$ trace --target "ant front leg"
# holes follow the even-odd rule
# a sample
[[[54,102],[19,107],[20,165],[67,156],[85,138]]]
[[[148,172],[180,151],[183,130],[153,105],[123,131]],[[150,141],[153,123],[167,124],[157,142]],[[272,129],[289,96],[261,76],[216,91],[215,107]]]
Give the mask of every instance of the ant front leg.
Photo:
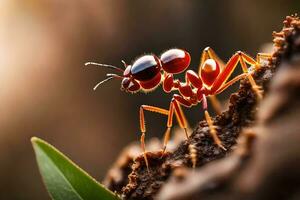
[[[184,105],[186,107],[191,107],[192,105],[189,101],[185,100],[182,96],[175,94],[174,94],[169,107],[169,111],[167,125],[167,129],[165,133],[164,140],[163,152],[165,152],[167,145],[168,142],[170,138],[170,132],[173,125],[173,116],[175,112],[176,117],[180,127],[184,129],[187,140],[189,137],[187,131],[187,127],[188,127],[186,118],[184,114],[180,105]]]
[[[141,150],[142,148],[144,158],[148,172],[150,172],[149,167],[149,165],[146,153],[145,143],[145,139],[146,127],[145,123],[144,110],[150,111],[152,112],[156,112],[164,115],[168,115],[169,113],[169,111],[164,109],[152,106],[144,105],[143,104],[140,108],[139,115],[140,113],[140,129],[142,134],[140,139],[141,145]]]

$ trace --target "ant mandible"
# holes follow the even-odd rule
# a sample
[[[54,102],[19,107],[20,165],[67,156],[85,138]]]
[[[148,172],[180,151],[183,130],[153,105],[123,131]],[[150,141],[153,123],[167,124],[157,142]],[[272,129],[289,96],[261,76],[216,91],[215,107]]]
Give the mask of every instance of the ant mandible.
[[[187,121],[182,111],[181,106],[188,107],[194,106],[201,102],[204,110],[204,115],[210,131],[210,134],[215,144],[221,149],[226,150],[218,136],[215,127],[207,110],[207,97],[211,97],[222,92],[231,85],[243,78],[247,77],[252,87],[258,98],[262,98],[262,91],[252,77],[252,73],[248,71],[246,63],[256,70],[260,67],[260,63],[261,59],[270,58],[269,54],[258,53],[255,60],[243,52],[239,51],[232,56],[226,64],[220,59],[210,47],[206,47],[202,53],[198,74],[191,70],[187,70],[185,74],[185,81],[183,82],[174,78],[174,74],[178,74],[184,72],[190,65],[191,58],[188,52],[184,50],[175,48],[166,51],[159,57],[153,54],[144,55],[135,60],[131,66],[122,61],[126,69],[124,70],[115,66],[90,62],[88,62],[84,65],[96,65],[113,69],[123,74],[107,74],[107,78],[96,85],[94,90],[100,85],[114,78],[121,79],[121,90],[126,92],[135,93],[139,91],[147,92],[156,89],[162,82],[163,90],[167,93],[174,91],[179,91],[179,94],[174,94],[168,110],[154,106],[144,105],[140,105],[139,117],[140,115],[141,146],[148,171],[149,171],[149,166],[145,146],[145,138],[146,128],[145,124],[144,111],[154,112],[168,116],[167,123],[167,129],[165,133],[163,145],[163,153],[164,153],[170,137],[170,133],[173,122],[173,115],[175,114],[180,127],[184,130],[187,138],[189,137],[187,131]],[[240,62],[243,73],[228,81],[235,68]],[[212,98],[214,106],[216,99]],[[216,108],[218,113],[220,111]]]

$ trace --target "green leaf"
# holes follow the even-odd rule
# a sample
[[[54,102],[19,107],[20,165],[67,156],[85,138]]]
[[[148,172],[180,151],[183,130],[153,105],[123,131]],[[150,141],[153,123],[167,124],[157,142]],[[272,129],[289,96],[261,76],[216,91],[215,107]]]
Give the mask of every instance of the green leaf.
[[[51,145],[44,141],[38,138],[34,137],[31,140],[33,145],[36,157],[40,172],[43,178],[45,184],[53,200],[119,200],[119,198],[113,193],[100,184],[94,179],[81,169],[69,159],[61,153]]]

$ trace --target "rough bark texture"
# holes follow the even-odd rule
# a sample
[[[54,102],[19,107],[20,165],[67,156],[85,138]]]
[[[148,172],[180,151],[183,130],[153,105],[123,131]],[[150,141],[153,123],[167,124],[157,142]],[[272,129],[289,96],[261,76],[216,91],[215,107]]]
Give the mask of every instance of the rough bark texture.
[[[229,109],[212,119],[217,128],[218,134],[227,150],[224,151],[214,144],[205,121],[200,121],[188,140],[184,141],[172,152],[163,155],[159,152],[149,152],[148,157],[151,169],[149,174],[146,168],[143,157],[139,155],[134,159],[126,150],[121,157],[127,157],[126,161],[116,164],[113,169],[119,176],[119,180],[109,172],[105,182],[108,187],[121,195],[125,199],[153,199],[156,195],[157,199],[259,199],[296,198],[299,186],[300,152],[298,145],[300,140],[299,121],[300,105],[299,100],[300,96],[300,23],[298,17],[287,17],[282,31],[278,33],[273,33],[275,49],[271,60],[263,64],[261,68],[254,73],[254,80],[264,89],[264,97],[260,104],[247,79],[241,81],[239,91],[231,95]],[[192,146],[197,159],[196,169],[192,170],[191,153],[190,146]],[[240,141],[236,146],[238,137]]]

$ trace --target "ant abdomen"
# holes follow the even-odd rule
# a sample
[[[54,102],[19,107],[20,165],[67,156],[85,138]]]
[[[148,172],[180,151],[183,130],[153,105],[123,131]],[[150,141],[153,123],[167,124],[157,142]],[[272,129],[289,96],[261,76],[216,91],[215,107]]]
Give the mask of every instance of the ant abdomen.
[[[206,85],[211,86],[214,82],[220,73],[221,70],[219,64],[213,59],[207,59],[203,64],[201,67],[200,74],[202,80]]]

